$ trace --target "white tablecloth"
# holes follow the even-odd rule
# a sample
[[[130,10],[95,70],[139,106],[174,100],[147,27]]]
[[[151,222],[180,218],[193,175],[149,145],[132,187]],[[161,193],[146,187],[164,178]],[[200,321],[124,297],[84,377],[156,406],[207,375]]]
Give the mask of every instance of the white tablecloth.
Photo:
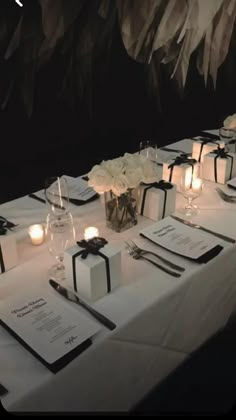
[[[99,200],[81,207],[71,206],[76,226],[77,238],[82,238],[85,226],[96,226],[105,238],[122,249],[122,282],[121,286],[95,303],[94,307],[112,319],[117,325],[117,329],[111,332],[103,328],[90,348],[55,375],[49,371],[1,327],[0,332],[1,357],[0,362],[0,380],[9,390],[9,394],[2,399],[3,406],[9,411],[77,411],[127,411],[149,392],[153,386],[162,380],[179,365],[208,338],[225,325],[236,304],[236,296],[235,292],[236,246],[219,240],[224,247],[224,251],[206,265],[199,265],[177,256],[171,256],[172,260],[187,267],[185,273],[177,279],[160,271],[147,262],[133,260],[124,250],[124,239],[133,238],[139,244],[154,250],[155,246],[139,237],[139,231],[152,222],[140,216],[136,227],[119,234],[106,228],[103,203]],[[0,214],[19,224],[18,243],[20,258],[20,266],[0,276],[0,300],[14,294],[23,294],[25,289],[37,287],[49,288],[47,269],[53,263],[45,244],[39,247],[31,246],[27,233],[28,224],[45,220],[46,212],[44,205],[27,197],[0,206]],[[202,197],[198,200],[201,211],[193,220],[207,227],[236,239],[236,206],[223,202],[215,192],[213,183],[206,183]],[[191,140],[175,143],[176,147],[191,151]],[[178,194],[176,213],[184,203],[183,197]],[[166,251],[160,249],[160,254],[171,257]]]

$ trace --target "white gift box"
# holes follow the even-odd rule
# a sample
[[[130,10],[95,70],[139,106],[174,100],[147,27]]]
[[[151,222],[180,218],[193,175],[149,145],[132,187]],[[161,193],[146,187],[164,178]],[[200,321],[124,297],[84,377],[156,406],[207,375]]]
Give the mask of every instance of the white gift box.
[[[199,162],[203,162],[204,158],[205,155],[208,154],[214,150],[219,146],[219,147],[224,148],[225,144],[224,141],[218,140],[214,143],[211,141],[210,140],[206,143],[203,141],[205,140],[197,139],[193,141],[192,156],[192,157],[198,161]]]
[[[88,254],[87,258],[83,259],[80,253],[85,249],[77,245],[70,248],[65,251],[64,260],[65,268],[68,284],[72,288],[81,296],[89,300],[95,301],[110,292],[120,284],[121,280],[121,252],[111,245],[108,244],[98,250],[107,258],[108,263],[106,266],[106,259],[99,255]],[[107,271],[107,265],[108,266],[109,274]]]
[[[9,270],[14,267],[18,264],[18,257],[16,241],[16,237],[14,233],[7,231],[8,232],[4,235],[0,235],[0,274],[1,274]]]
[[[178,186],[179,187],[181,182],[181,178],[184,177],[184,183],[186,184],[190,183],[195,172],[195,167],[197,162],[190,164],[191,160],[191,158],[189,159],[189,163],[185,162],[179,165],[174,165],[172,170],[169,166],[178,158],[177,156],[177,158],[163,163],[163,168],[162,179],[166,181],[176,185],[178,190]]]
[[[227,181],[236,176],[236,153],[227,153],[228,158],[224,157],[224,158],[220,157],[220,156],[216,159],[216,154],[212,152],[204,156],[203,167],[203,178],[208,180],[222,184],[225,184]],[[216,174],[214,173],[216,168]]]
[[[142,184],[140,186],[140,195],[138,205],[138,212],[142,215],[155,221],[160,220],[167,216],[172,214],[175,210],[176,200],[176,186],[170,183],[156,183],[156,185],[163,185],[159,188],[154,186]]]

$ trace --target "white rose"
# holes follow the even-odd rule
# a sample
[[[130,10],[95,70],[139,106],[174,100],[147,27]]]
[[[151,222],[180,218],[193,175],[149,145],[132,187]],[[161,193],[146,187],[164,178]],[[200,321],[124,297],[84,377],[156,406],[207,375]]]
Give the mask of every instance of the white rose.
[[[94,167],[88,175],[89,180],[88,183],[89,186],[94,188],[94,189],[97,193],[101,193],[109,191],[111,188],[113,178],[107,170],[98,165],[97,164],[95,169]]]
[[[126,169],[132,169],[136,168],[141,167],[140,155],[138,154],[132,154],[134,155],[129,154],[125,154],[124,158],[125,162],[125,165]]]
[[[129,168],[127,169],[125,174],[128,180],[129,186],[129,188],[135,188],[139,185],[142,180],[143,176],[143,172],[141,168],[139,167],[135,168]]]
[[[143,177],[142,181],[146,183],[150,183],[157,182],[158,180],[158,168],[156,164],[148,160],[146,160],[142,167],[143,169]]]
[[[102,167],[103,168],[107,170],[112,176],[116,176],[122,172],[124,168],[124,163],[122,158],[118,158],[116,159],[105,161],[103,161],[101,165]]]
[[[93,167],[89,173],[88,175],[93,173],[95,171],[101,168],[101,166],[100,165],[97,165],[93,166]]]
[[[119,196],[127,191],[129,187],[129,183],[127,177],[123,174],[119,174],[115,179],[114,177],[113,183],[111,188],[113,193],[118,196]]]
[[[235,114],[228,116],[224,121],[224,127],[228,129],[236,129],[236,114]]]

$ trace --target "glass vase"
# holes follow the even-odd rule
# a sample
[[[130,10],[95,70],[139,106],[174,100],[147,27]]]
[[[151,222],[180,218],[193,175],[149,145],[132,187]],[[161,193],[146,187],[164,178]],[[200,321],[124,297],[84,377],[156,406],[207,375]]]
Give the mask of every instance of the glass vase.
[[[236,130],[224,127],[223,127],[219,129],[219,135],[221,140],[225,142],[225,148],[226,152],[231,153],[235,153],[236,151]]]
[[[130,189],[124,193],[119,196],[115,195],[112,191],[106,192],[104,194],[104,198],[106,217],[107,227],[108,227],[117,232],[121,232],[137,224],[137,191],[134,189]]]

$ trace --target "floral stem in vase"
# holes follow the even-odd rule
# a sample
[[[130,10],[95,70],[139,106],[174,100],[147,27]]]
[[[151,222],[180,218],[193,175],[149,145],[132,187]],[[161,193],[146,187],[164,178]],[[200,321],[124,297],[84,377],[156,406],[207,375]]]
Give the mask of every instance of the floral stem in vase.
[[[107,226],[116,231],[116,232],[120,232],[137,224],[137,214],[136,210],[137,192],[134,197],[134,193],[141,183],[150,183],[155,182],[158,178],[158,167],[146,157],[142,155],[126,153],[124,156],[112,160],[102,161],[100,165],[95,165],[88,174],[88,185],[93,188],[98,193],[104,193],[104,199],[106,215]]]

